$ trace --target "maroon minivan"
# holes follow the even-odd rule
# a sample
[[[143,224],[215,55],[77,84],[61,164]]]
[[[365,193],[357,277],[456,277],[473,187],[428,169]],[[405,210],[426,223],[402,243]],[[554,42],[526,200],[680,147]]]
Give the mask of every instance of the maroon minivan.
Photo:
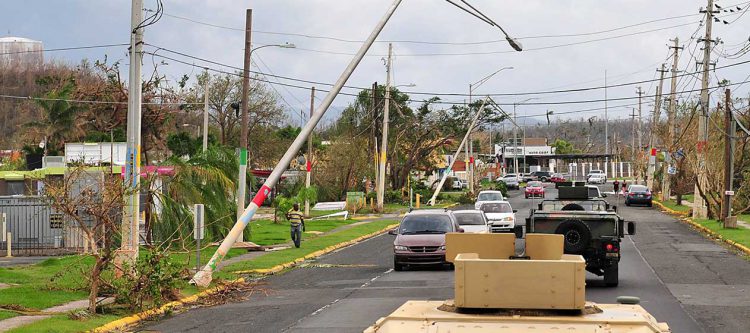
[[[398,228],[390,231],[389,233],[396,236],[394,243],[394,271],[402,271],[406,266],[427,265],[443,265],[448,264],[445,259],[445,234],[451,232],[463,232],[451,211],[430,209],[413,211],[405,215]]]

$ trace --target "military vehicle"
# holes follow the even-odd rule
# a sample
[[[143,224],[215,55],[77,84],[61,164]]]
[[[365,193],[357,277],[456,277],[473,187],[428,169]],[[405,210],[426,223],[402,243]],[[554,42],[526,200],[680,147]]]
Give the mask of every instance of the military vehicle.
[[[454,300],[444,301],[408,301],[389,315],[376,321],[374,325],[366,329],[364,333],[421,332],[557,332],[664,333],[671,332],[667,324],[659,322],[638,304],[639,299],[635,297],[618,297],[618,304],[598,304],[585,301],[585,259],[580,255],[563,254],[564,236],[551,234],[526,234],[524,239],[522,226],[515,228],[516,235],[507,233],[475,234],[450,233],[446,235],[447,258],[455,264]]]
[[[526,220],[526,232],[531,233],[560,234],[564,236],[564,253],[569,254],[575,254],[582,255],[586,262],[586,270],[599,276],[603,276],[605,285],[610,286],[618,286],[618,268],[621,254],[620,249],[621,240],[625,233],[627,225],[627,233],[631,235],[635,234],[635,223],[627,222],[616,213],[616,206],[610,206],[607,201],[589,196],[593,193],[585,186],[568,187],[564,186],[559,188],[558,198],[554,200],[544,200],[539,204],[537,209],[532,209],[530,215]]]

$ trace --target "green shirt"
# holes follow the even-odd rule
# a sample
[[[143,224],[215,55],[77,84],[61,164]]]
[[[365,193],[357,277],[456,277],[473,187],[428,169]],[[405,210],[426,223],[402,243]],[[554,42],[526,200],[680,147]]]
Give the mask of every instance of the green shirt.
[[[288,211],[287,215],[287,219],[289,220],[291,224],[295,226],[299,225],[304,222],[303,221],[303,214],[298,210],[294,210],[293,208]]]

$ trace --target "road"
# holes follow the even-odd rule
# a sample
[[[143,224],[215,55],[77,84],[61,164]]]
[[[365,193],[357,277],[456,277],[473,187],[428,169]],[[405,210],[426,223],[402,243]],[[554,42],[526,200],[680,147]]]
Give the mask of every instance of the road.
[[[441,300],[453,298],[453,272],[441,270],[411,270],[397,273],[392,270],[392,236],[382,235],[325,256],[307,266],[267,278],[270,295],[254,294],[245,301],[208,308],[195,309],[145,326],[143,331],[184,332],[359,332],[410,299]],[[652,208],[620,206],[619,211],[628,220],[637,221],[637,234],[623,240],[619,287],[604,288],[599,277],[591,275],[587,278],[587,300],[612,303],[618,295],[639,296],[642,305],[660,321],[667,321],[674,332],[750,332],[750,262],[692,231],[684,224]],[[512,191],[509,200],[521,219],[527,216],[532,200],[525,200],[519,191]],[[546,194],[552,198],[556,192],[552,187]],[[617,203],[610,195],[609,201]]]

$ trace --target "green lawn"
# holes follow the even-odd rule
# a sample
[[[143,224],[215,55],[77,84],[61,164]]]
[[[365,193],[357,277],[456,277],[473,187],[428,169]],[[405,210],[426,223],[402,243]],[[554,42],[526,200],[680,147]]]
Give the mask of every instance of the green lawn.
[[[229,265],[215,275],[227,279],[232,279],[237,278],[236,274],[230,272],[245,270],[269,268],[288,262],[332,245],[347,241],[382,229],[389,225],[398,223],[398,220],[382,220],[356,226],[349,229],[312,239],[307,239],[303,236],[302,246],[299,248],[293,248],[272,252],[256,258],[252,260],[236,263]]]
[[[671,199],[665,202],[661,201],[660,201],[664,206],[673,210],[680,212],[687,212],[692,208],[689,206],[684,205],[686,204],[680,205],[678,206],[675,201]],[[683,199],[683,203],[685,202]]]
[[[255,220],[251,221],[250,225],[252,229],[252,233],[249,241],[253,242],[259,245],[271,245],[285,243],[290,241],[290,229],[289,222],[282,218],[279,224],[275,224],[270,220]],[[320,220],[309,220],[305,222],[306,231],[313,231],[326,232],[341,226],[347,225],[357,221],[353,220],[329,219],[322,219]],[[309,237],[314,237],[313,234],[305,234]]]
[[[3,310],[0,310],[0,320],[2,320],[10,318],[17,316],[15,312]]]
[[[750,229],[739,228],[737,229],[724,229],[722,223],[714,220],[700,219],[693,219],[693,221],[721,235],[724,239],[732,240],[745,246],[750,248]]]
[[[57,315],[50,318],[44,319],[37,322],[10,330],[9,333],[35,333],[39,332],[52,333],[82,332],[90,330],[120,318],[120,316],[114,315],[100,315],[94,316],[85,320],[72,320],[66,315]]]

